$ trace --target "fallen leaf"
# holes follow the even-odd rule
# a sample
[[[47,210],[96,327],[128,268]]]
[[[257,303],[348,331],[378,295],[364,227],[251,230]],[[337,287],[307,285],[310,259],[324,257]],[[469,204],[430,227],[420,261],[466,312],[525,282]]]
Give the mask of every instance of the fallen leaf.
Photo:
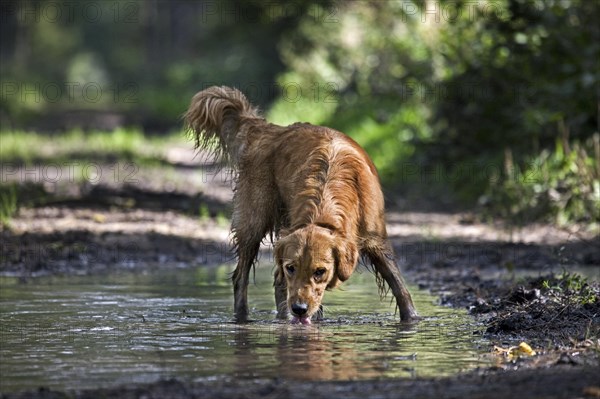
[[[518,346],[513,346],[508,348],[504,348],[496,346],[494,346],[493,351],[494,353],[507,356],[512,360],[512,359],[524,356],[535,356],[536,352],[525,342],[521,342]]]
[[[527,343],[523,342],[521,342],[518,347],[518,353],[521,355],[534,356],[537,354],[536,353]]]

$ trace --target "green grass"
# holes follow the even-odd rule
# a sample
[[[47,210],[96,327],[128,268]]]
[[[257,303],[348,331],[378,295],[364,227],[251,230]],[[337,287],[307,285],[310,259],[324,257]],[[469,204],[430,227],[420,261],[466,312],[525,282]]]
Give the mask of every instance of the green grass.
[[[205,222],[211,219],[210,211],[208,205],[206,204],[201,204],[199,208],[199,218],[200,222]]]
[[[547,293],[549,295],[556,298],[561,298],[566,297],[571,303],[579,305],[593,304],[599,299],[597,290],[593,286],[589,284],[588,279],[576,273],[570,273],[564,270],[563,273],[555,278],[547,279],[542,282],[542,287]]]
[[[7,185],[9,186],[2,187],[2,191],[0,191],[0,224],[4,227],[8,227],[12,218],[16,213],[18,209],[17,189],[16,189],[15,185]]]
[[[162,136],[147,136],[137,129],[120,128],[110,132],[102,131],[86,132],[76,129],[61,133],[46,134],[28,131],[0,131],[0,158],[5,162],[11,162],[29,165],[36,162],[85,160],[86,161],[109,159],[129,160],[145,164],[156,163],[162,155],[162,150],[166,144],[179,141],[184,142],[186,137],[180,132],[172,133]]]

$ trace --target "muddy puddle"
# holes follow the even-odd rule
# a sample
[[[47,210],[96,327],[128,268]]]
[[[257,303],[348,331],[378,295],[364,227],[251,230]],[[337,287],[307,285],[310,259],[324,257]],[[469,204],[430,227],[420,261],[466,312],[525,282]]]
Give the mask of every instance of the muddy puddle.
[[[252,323],[241,325],[232,323],[232,299],[229,278],[231,266],[160,271],[145,274],[123,273],[106,276],[42,277],[25,282],[9,277],[0,277],[0,387],[4,393],[43,386],[55,389],[89,389],[175,377],[190,381],[202,381],[232,378],[267,378],[278,377],[297,380],[350,380],[354,379],[436,377],[454,374],[488,364],[489,343],[478,334],[481,329],[464,311],[439,306],[435,297],[411,287],[416,306],[424,320],[411,326],[400,323],[389,300],[380,301],[372,274],[366,271],[354,274],[341,290],[327,293],[325,300],[325,320],[310,326],[291,325],[275,320],[271,265],[257,267],[254,285],[249,288]]]

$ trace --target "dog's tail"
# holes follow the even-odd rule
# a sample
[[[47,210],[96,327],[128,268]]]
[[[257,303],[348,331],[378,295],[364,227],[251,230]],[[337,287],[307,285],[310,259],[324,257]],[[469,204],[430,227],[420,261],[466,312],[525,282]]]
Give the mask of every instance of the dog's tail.
[[[250,104],[242,92],[234,88],[223,86],[213,86],[209,88],[199,92],[193,97],[190,106],[184,116],[186,131],[190,132],[195,143],[195,148],[209,149],[216,155],[221,157],[232,166],[237,165],[245,132],[242,125],[250,120],[262,120],[257,109]]]

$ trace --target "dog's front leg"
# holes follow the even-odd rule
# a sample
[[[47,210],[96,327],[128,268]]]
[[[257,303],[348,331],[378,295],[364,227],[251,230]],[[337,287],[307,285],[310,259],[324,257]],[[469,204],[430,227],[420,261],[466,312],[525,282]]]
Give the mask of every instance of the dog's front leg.
[[[282,319],[287,319],[288,315],[287,296],[287,285],[281,269],[277,268],[275,272],[274,281],[275,296],[275,300],[277,311],[277,318]]]

